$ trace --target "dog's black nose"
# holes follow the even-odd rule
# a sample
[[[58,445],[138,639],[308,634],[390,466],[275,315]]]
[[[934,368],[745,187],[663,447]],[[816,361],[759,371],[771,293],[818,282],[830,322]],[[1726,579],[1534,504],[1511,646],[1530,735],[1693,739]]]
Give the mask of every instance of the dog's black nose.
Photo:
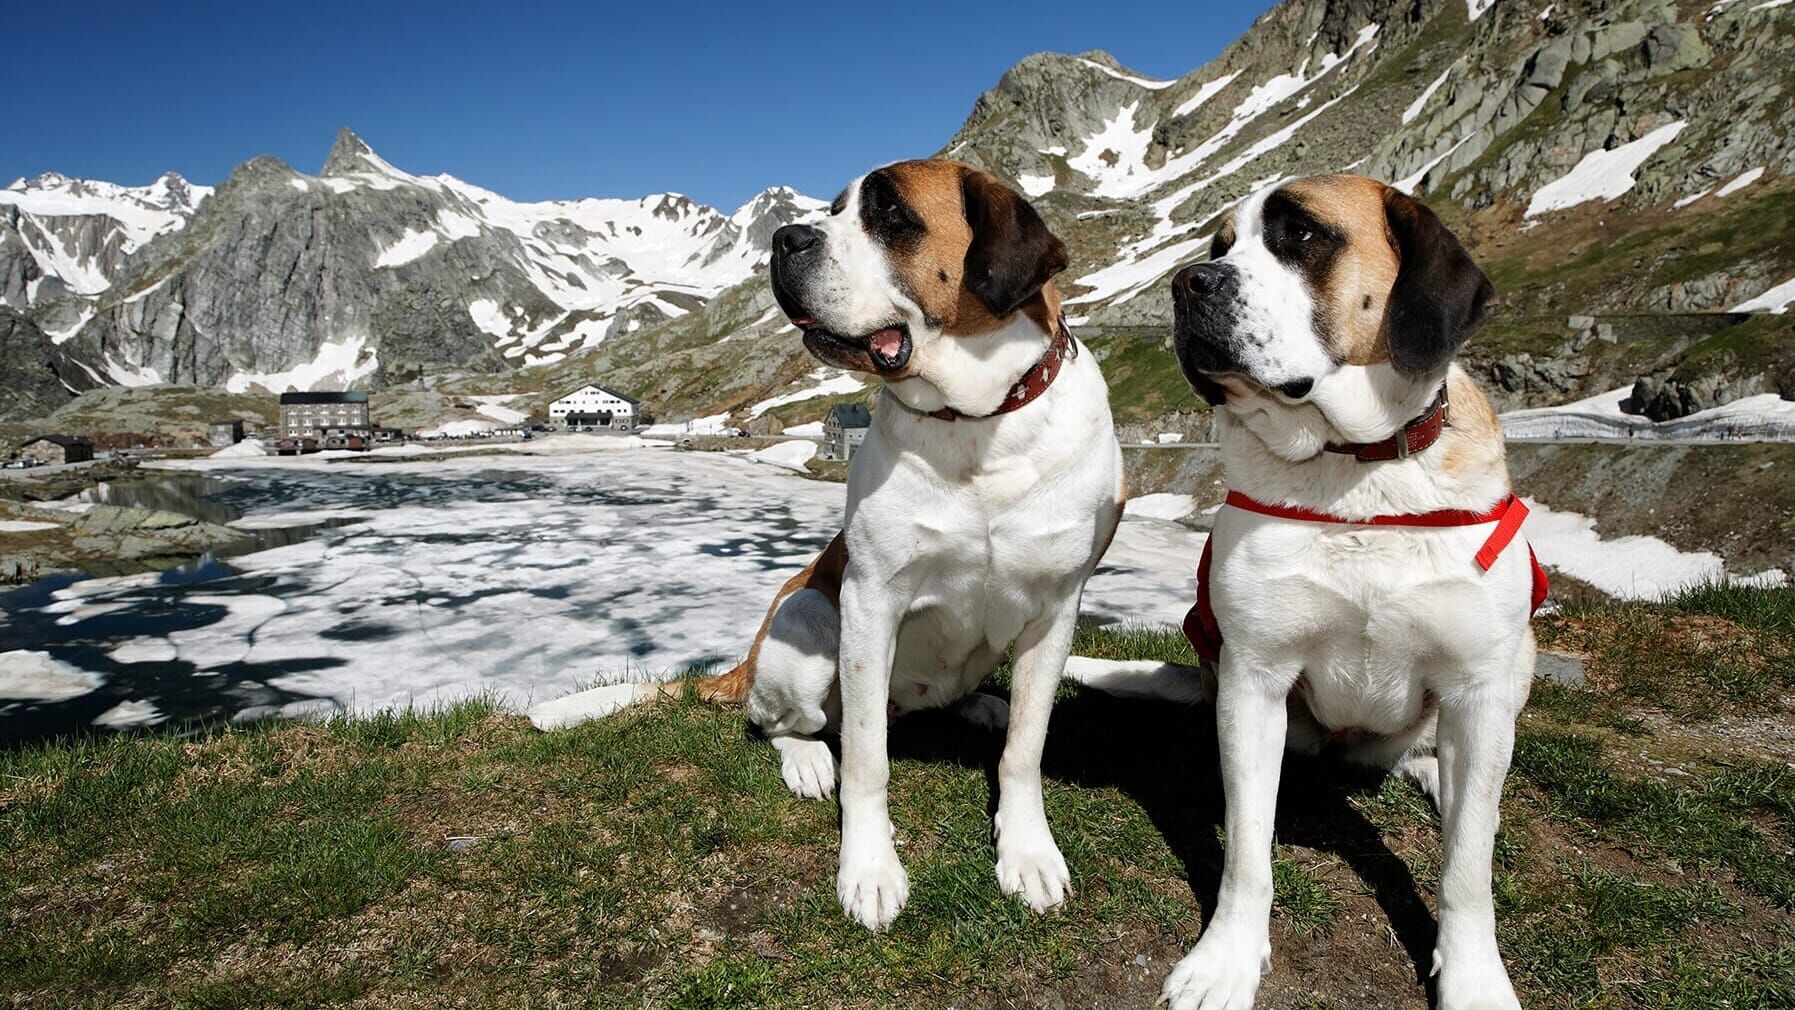
[[[1206,298],[1221,289],[1225,281],[1226,269],[1214,263],[1203,263],[1186,267],[1175,275],[1173,283],[1175,293],[1187,298],[1198,299]]]
[[[812,247],[818,243],[821,237],[817,229],[808,225],[793,224],[781,227],[773,235],[773,249],[781,255],[794,255]]]
[[[1314,379],[1304,378],[1283,383],[1277,389],[1287,397],[1294,400],[1301,400],[1313,390]]]

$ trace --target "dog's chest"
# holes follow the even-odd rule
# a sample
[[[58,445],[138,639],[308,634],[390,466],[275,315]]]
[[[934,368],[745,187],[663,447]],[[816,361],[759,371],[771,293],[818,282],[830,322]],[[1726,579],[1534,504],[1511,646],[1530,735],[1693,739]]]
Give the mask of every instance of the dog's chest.
[[[1264,664],[1300,664],[1300,690],[1317,719],[1332,729],[1358,728],[1388,734],[1408,728],[1423,714],[1427,695],[1451,687],[1442,678],[1479,665],[1485,657],[1499,653],[1509,620],[1512,574],[1506,569],[1485,574],[1470,561],[1488,530],[1478,527],[1434,529],[1338,526],[1224,512],[1218,519],[1213,594],[1226,644]]]

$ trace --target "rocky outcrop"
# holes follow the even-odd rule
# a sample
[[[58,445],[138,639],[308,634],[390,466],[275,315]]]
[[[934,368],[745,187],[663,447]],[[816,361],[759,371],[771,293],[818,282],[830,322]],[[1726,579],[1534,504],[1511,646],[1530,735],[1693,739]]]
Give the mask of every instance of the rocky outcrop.
[[[9,308],[0,308],[0,420],[20,420],[45,416],[73,398],[73,394],[60,380],[56,366],[57,355],[52,344],[29,317]]]

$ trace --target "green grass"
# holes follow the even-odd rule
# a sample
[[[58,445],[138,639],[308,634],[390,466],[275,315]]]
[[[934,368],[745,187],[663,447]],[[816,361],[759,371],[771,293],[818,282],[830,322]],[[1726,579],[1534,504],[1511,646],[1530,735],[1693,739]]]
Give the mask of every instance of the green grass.
[[[331,722],[72,739],[0,751],[0,1005],[59,1007],[596,1007],[615,1008],[1150,1006],[1162,977],[1199,932],[1220,875],[1222,806],[1209,709],[1114,699],[1069,687],[1058,702],[1045,763],[1047,806],[1076,888],[1063,909],[1038,917],[997,890],[990,816],[1000,738],[941,714],[912,717],[893,727],[892,813],[913,887],[909,904],[888,934],[870,935],[841,916],[833,892],[836,805],[795,799],[782,787],[772,749],[748,733],[740,712],[681,702],[547,735],[485,702]],[[1542,686],[1521,725],[1495,861],[1500,938],[1524,1005],[1548,1007],[1791,1007],[1795,960],[1795,774],[1786,763],[1677,735],[1631,694],[1599,684],[1585,690]],[[1273,971],[1264,982],[1262,1006],[1379,1005],[1423,1008],[1440,858],[1437,817],[1418,790],[1321,759],[1286,761],[1274,858]],[[1660,605],[1589,609],[1552,620],[1642,628],[1646,618],[1714,621],[1768,644],[1794,637],[1788,593],[1709,586]],[[1161,629],[1081,627],[1076,648],[1085,655],[1191,661],[1181,636]],[[1599,672],[1625,641],[1597,641],[1589,663]],[[1643,753],[1683,769],[1673,777],[1638,759]]]
[[[1548,646],[1596,654],[1592,672],[1598,689],[1695,721],[1708,722],[1730,715],[1785,711],[1788,694],[1795,689],[1795,587],[1760,589],[1718,584],[1691,588],[1658,604],[1571,603],[1542,625],[1542,638]],[[1559,704],[1566,695],[1548,698],[1547,704]]]

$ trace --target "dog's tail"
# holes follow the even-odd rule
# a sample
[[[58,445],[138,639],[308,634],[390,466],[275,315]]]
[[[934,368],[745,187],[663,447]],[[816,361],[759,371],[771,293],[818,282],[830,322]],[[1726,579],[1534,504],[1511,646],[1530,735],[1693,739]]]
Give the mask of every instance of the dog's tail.
[[[818,556],[785,583],[776,594],[765,615],[746,658],[736,666],[717,676],[656,683],[623,683],[596,688],[537,705],[528,714],[536,728],[546,731],[566,728],[605,717],[635,706],[693,696],[714,704],[739,704],[748,696],[755,679],[761,643],[767,637],[780,606],[788,596],[805,588],[823,592],[832,600],[838,597],[841,578],[847,562],[846,540],[839,532]]]
[[[533,706],[527,715],[538,730],[548,731],[559,730],[603,718],[632,707],[693,697],[714,704],[739,704],[747,695],[753,681],[751,658],[721,674],[707,677],[659,682],[628,682],[598,687]]]
[[[1073,655],[1068,659],[1065,669],[1066,678],[1085,686],[1119,697],[1163,700],[1190,704],[1213,702],[1215,695],[1215,676],[1207,666],[1197,667],[1148,660],[1140,661],[1107,660]]]

